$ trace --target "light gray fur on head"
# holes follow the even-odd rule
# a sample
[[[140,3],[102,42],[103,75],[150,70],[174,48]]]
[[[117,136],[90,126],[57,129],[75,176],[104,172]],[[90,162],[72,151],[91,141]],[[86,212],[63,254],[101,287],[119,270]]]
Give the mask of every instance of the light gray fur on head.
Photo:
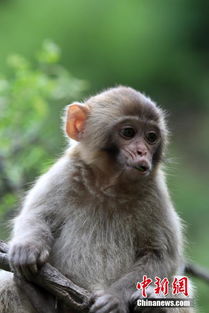
[[[157,121],[164,138],[164,143],[167,142],[167,137],[168,133],[165,118],[165,114],[151,99],[140,92],[128,87],[119,86],[114,88],[108,89],[97,95],[89,98],[84,102],[90,108],[90,112],[85,124],[85,127],[81,142],[85,145],[86,149],[92,150],[92,144],[94,148],[100,148],[105,143],[107,130],[111,130],[113,124],[115,123],[125,116],[136,116],[142,119],[147,119],[152,120],[152,118]]]

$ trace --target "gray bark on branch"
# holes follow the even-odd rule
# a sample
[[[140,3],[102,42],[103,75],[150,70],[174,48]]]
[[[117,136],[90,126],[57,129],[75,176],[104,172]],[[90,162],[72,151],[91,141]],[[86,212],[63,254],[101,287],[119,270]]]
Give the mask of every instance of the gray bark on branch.
[[[40,270],[37,275],[32,277],[32,282],[36,285],[44,289],[68,306],[76,311],[82,312],[87,313],[90,305],[90,298],[91,294],[83,288],[75,284],[69,279],[67,278],[55,268],[48,263],[46,263]],[[17,277],[16,276],[16,280],[20,288],[22,288],[31,299],[32,304],[38,313],[56,312],[51,309],[47,311],[47,307],[44,304],[46,300],[45,299],[41,300],[41,292],[35,289],[27,282]],[[209,272],[205,269],[197,265],[191,264],[186,264],[184,270],[185,273],[201,279],[209,283]],[[0,240],[0,269],[8,271],[13,271],[10,267],[7,254],[8,250],[8,245],[4,242]]]
[[[37,285],[43,288],[55,296],[60,300],[64,302],[64,303],[77,311],[78,310],[84,312],[88,311],[90,298],[90,293],[86,290],[84,288],[80,287],[67,278],[62,274],[55,268],[48,263],[46,263],[40,270],[36,276],[32,277],[32,282]],[[8,247],[6,243],[0,240],[0,269],[8,271],[13,271],[10,267],[7,254],[8,250]]]
[[[186,264],[185,267],[185,273],[191,275],[195,277],[203,280],[209,284],[209,271],[196,264]]]

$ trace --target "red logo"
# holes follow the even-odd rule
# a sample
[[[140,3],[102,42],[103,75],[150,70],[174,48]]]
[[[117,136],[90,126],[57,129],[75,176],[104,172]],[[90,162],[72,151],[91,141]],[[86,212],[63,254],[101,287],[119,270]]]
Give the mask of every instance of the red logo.
[[[188,290],[188,277],[184,276],[180,278],[174,277],[172,284],[170,284],[169,280],[166,277],[162,279],[156,276],[154,281],[150,278],[149,278],[145,275],[144,274],[142,282],[137,282],[136,287],[138,290],[142,290],[142,296],[146,298],[147,296],[146,290],[151,283],[156,286],[154,289],[155,294],[158,294],[163,293],[164,296],[168,295],[169,291],[169,286],[171,285],[172,295],[176,295],[181,293],[187,296],[189,295]]]

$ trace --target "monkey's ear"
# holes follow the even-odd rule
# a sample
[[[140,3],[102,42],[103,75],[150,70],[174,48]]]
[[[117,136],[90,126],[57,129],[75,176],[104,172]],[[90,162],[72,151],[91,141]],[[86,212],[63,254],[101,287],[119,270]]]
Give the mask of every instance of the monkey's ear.
[[[86,106],[82,104],[78,103],[73,103],[67,107],[66,116],[66,132],[68,136],[72,139],[79,141],[80,139],[81,132],[83,131],[85,122],[87,117],[89,113],[89,108]]]

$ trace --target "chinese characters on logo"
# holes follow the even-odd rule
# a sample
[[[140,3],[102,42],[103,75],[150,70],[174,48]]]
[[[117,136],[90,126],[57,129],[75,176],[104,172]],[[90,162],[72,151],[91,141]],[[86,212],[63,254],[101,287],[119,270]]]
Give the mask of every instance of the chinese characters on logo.
[[[173,296],[181,293],[187,296],[189,295],[188,290],[188,278],[184,276],[180,278],[175,277],[171,284],[172,292]],[[160,278],[156,276],[155,278],[154,285],[156,286],[154,289],[155,294],[158,294],[163,293],[164,296],[168,295],[169,289],[169,281],[167,278],[161,279]],[[150,278],[148,278],[145,274],[143,277],[143,281],[137,283],[136,287],[138,290],[142,290],[142,295],[143,297],[147,297],[146,288],[154,281]]]

